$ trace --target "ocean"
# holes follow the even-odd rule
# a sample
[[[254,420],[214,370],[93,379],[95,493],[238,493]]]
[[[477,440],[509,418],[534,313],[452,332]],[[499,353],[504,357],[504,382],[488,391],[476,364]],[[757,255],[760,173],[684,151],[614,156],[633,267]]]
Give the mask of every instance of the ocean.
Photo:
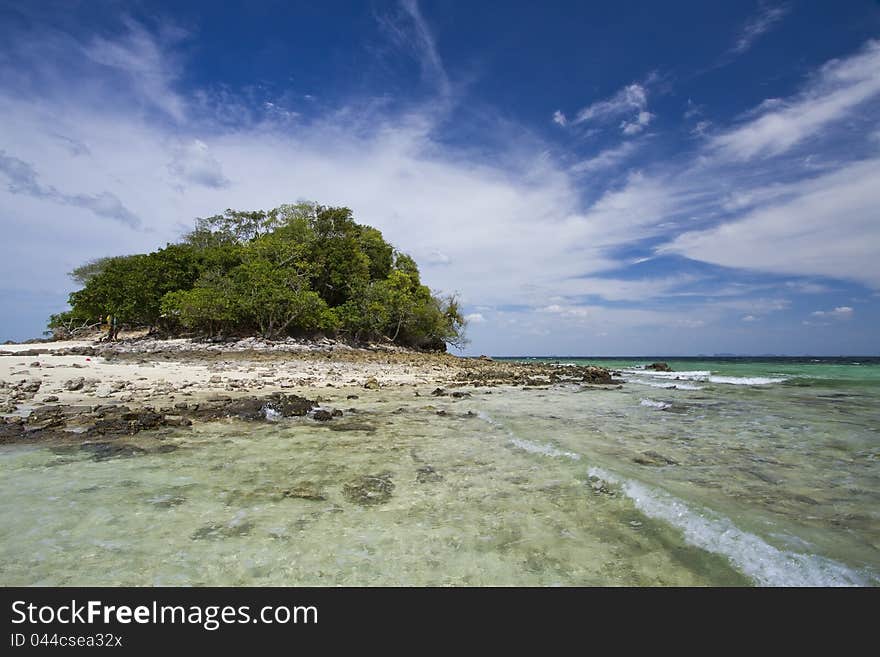
[[[667,358],[671,373],[643,369],[653,358],[547,358],[546,362],[599,364],[620,372],[623,388],[579,386],[469,388],[469,397],[430,396],[430,388],[387,388],[377,391],[321,391],[327,405],[344,410],[344,416],[326,424],[293,418],[259,425],[229,420],[166,432],[176,452],[107,458],[90,451],[17,445],[0,447],[0,584],[11,585],[394,585],[877,586],[880,582],[880,369],[879,358]]]

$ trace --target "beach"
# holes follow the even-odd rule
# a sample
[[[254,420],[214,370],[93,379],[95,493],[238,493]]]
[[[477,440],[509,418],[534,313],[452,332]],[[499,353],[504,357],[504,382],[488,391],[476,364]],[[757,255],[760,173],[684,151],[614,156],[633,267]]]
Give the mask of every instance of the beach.
[[[649,368],[651,359],[495,359],[419,353],[378,345],[359,349],[329,340],[268,342],[252,339],[218,343],[140,338],[109,345],[90,341],[0,345],[4,419],[1,450],[0,578],[9,585],[877,585],[880,568],[880,471],[877,446],[878,361],[670,360],[670,371]]]

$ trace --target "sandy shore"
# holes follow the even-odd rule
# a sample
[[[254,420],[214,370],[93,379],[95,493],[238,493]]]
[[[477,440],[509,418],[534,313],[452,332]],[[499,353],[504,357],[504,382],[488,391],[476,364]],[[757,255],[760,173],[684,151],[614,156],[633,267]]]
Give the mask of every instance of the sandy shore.
[[[358,395],[411,388],[414,395],[465,395],[459,388],[510,385],[538,388],[561,383],[584,385],[617,383],[604,368],[512,363],[485,358],[462,358],[447,354],[413,352],[385,346],[353,347],[333,340],[269,342],[253,338],[215,344],[185,339],[159,340],[143,337],[111,343],[87,340],[0,345],[0,411],[4,425],[2,442],[78,436],[83,440],[165,426],[169,423],[216,419],[231,404],[228,415],[253,415],[274,394],[277,408],[288,407],[284,396],[314,402],[309,411],[327,401],[339,401]]]

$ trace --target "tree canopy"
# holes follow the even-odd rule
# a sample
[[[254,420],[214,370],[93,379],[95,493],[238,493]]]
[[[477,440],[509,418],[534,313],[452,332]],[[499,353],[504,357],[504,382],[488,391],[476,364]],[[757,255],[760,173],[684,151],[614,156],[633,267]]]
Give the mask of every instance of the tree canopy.
[[[464,322],[456,296],[441,297],[422,284],[415,261],[386,242],[379,230],[354,222],[351,209],[302,203],[261,211],[234,211],[196,220],[195,228],[180,241],[150,253],[102,258],[85,264],[70,273],[83,287],[69,295],[70,310],[50,317],[49,328],[96,322],[106,315],[115,315],[120,323],[207,336],[254,335],[275,339],[291,336],[338,335],[355,341],[384,340],[422,349],[445,349],[446,344],[463,345]]]

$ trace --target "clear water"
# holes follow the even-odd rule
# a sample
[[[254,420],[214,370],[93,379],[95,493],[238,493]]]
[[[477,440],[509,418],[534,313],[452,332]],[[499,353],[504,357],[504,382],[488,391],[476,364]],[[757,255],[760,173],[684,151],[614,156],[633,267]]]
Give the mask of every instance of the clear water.
[[[469,399],[432,398],[426,389],[358,390],[359,400],[346,401],[342,390],[326,405],[357,410],[334,422],[353,430],[341,432],[308,420],[285,420],[263,425],[225,422],[169,432],[162,438],[181,447],[170,453],[96,460],[84,452],[17,446],[0,448],[0,582],[4,585],[736,585],[878,585],[880,577],[880,360],[670,360],[674,375],[639,371],[642,360],[599,361],[621,369],[629,383],[620,390],[582,389],[576,386],[524,390],[513,388],[473,389]],[[364,475],[387,475],[395,486],[385,503],[363,506],[346,495],[346,486]],[[312,500],[284,496],[306,482],[326,499]]]

